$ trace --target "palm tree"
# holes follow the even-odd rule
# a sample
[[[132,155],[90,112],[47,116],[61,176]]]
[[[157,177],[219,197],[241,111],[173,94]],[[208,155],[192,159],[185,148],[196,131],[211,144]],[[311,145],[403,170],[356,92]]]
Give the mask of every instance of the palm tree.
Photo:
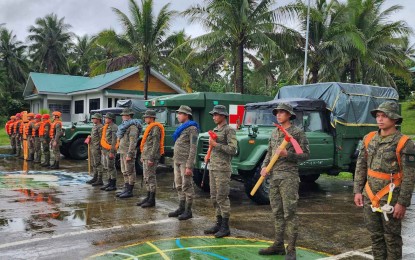
[[[141,0],[141,6],[137,4],[134,0],[130,0],[129,3],[130,18],[124,13],[117,8],[113,8],[121,23],[124,30],[122,35],[117,34],[110,29],[98,35],[97,40],[105,45],[109,44],[115,46],[120,55],[107,61],[106,71],[113,71],[121,68],[133,65],[140,65],[144,75],[144,99],[148,99],[148,87],[151,67],[162,64],[166,57],[163,53],[165,43],[172,19],[175,14],[174,11],[169,10],[169,3],[163,6],[157,16],[154,15],[153,9],[154,5],[152,0]]]
[[[88,34],[83,36],[76,36],[76,42],[73,46],[69,61],[68,63],[69,67],[69,74],[71,75],[90,76],[91,72],[91,64],[94,64],[94,62],[104,59],[105,55],[105,51],[99,46],[94,42],[94,37],[90,37]]]
[[[235,92],[244,93],[244,65],[245,51],[249,50],[254,51],[262,48],[266,48],[272,51],[278,51],[281,44],[292,44],[292,41],[278,42],[275,41],[276,32],[283,34],[290,29],[282,25],[276,23],[279,14],[278,9],[273,9],[275,2],[274,0],[263,0],[259,1],[251,0],[206,0],[206,6],[197,5],[190,8],[183,13],[189,17],[191,22],[200,22],[209,32],[190,41],[209,52],[224,54],[218,57],[217,62],[228,62],[233,69]],[[230,56],[232,60],[225,60],[226,55]]]
[[[18,91],[15,89],[16,85],[23,85],[26,79],[28,70],[27,61],[24,55],[26,47],[23,43],[17,40],[16,35],[4,28],[0,28],[0,67],[2,67],[4,72],[3,76],[4,80],[3,84],[4,90],[10,93],[14,93]]]
[[[36,26],[30,26],[28,39],[31,43],[30,50],[33,61],[38,63],[41,71],[45,71],[49,73],[64,73],[68,70],[67,60],[73,35],[69,30],[72,27],[64,22],[64,18],[58,19],[57,14],[49,14],[42,18],[37,18],[35,22]]]
[[[366,52],[360,52],[351,47],[345,61],[346,66],[345,75],[349,78],[351,82],[360,82],[368,84],[378,84],[384,86],[396,86],[393,77],[393,75],[403,78],[409,85],[412,82],[411,75],[405,62],[411,51],[408,42],[408,38],[412,33],[412,29],[402,20],[391,22],[389,17],[403,8],[399,5],[394,5],[388,8],[384,8],[385,0],[347,0],[348,15],[345,21],[356,27],[361,32],[366,48]]]

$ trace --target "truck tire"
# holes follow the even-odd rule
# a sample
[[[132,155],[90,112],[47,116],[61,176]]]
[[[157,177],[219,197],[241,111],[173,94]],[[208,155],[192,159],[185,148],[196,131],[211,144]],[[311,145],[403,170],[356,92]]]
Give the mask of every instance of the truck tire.
[[[210,192],[209,175],[209,171],[206,172],[205,180],[204,183],[203,187],[201,186],[204,170],[194,169],[193,174],[193,178],[194,182],[199,188],[205,192]]]
[[[66,146],[61,146],[60,149],[60,153],[66,157],[64,158],[71,158],[70,154]]]
[[[258,189],[254,196],[251,196],[250,193],[253,188],[257,182],[261,175],[260,174],[262,162],[260,162],[260,163],[256,168],[254,172],[253,176],[247,178],[245,182],[245,191],[248,197],[256,203],[262,205],[266,205],[270,203],[269,198],[269,187],[270,185],[269,178],[266,178],[262,184]]]
[[[311,174],[307,175],[300,175],[300,178],[301,182],[308,183],[314,183],[320,176],[320,174]]]
[[[72,158],[78,160],[84,160],[88,158],[88,145],[84,143],[85,139],[85,138],[82,137],[77,139],[73,142],[72,143],[70,147],[69,153],[71,157]]]

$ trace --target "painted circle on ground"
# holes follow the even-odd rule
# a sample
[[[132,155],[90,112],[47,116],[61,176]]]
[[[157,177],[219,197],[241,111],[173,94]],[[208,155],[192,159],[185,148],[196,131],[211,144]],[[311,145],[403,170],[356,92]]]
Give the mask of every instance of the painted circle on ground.
[[[92,259],[144,259],[149,260],[162,259],[166,260],[171,259],[219,259],[223,260],[238,259],[242,260],[261,259],[284,259],[284,256],[262,256],[258,255],[258,250],[270,246],[272,241],[259,240],[253,239],[228,237],[226,238],[218,239],[208,236],[202,237],[186,237],[166,239],[138,243],[125,246],[109,251],[98,254],[90,257]],[[297,247],[297,259],[304,259],[311,260],[330,256],[324,253]]]

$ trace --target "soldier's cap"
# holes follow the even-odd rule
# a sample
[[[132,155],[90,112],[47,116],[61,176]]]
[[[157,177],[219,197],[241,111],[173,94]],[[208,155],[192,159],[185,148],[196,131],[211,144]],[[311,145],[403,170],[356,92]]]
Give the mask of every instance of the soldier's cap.
[[[11,116],[10,119],[12,120],[16,118],[16,116]]]
[[[106,113],[105,118],[109,118],[110,119],[115,120],[116,118],[115,114],[111,112],[107,112],[109,113]]]
[[[18,113],[14,116],[21,118],[22,117],[21,113]]]
[[[183,105],[181,105],[178,110],[175,111],[178,113],[182,113],[192,116],[192,110],[189,106]]]
[[[43,114],[42,117],[44,119],[50,119],[50,115],[48,114]]]
[[[381,112],[385,113],[387,117],[393,120],[397,120],[397,124],[401,124],[403,120],[403,118],[400,114],[399,116],[399,107],[397,103],[395,102],[389,101],[385,101],[387,102],[382,103],[378,108],[371,111],[371,115],[376,118],[376,116],[377,112]]]
[[[285,103],[281,103],[275,108],[274,108],[272,112],[274,116],[277,114],[278,110],[283,110],[288,112],[291,116],[290,115],[290,120],[294,120],[296,118],[296,114],[294,112],[293,107],[289,104]]]
[[[148,109],[147,111],[146,109],[144,116],[143,114],[143,118],[151,117],[153,118],[157,118],[156,115],[156,111],[154,110]]]
[[[122,116],[128,115],[132,116],[134,115],[134,111],[130,108],[124,108],[120,114]]]
[[[96,114],[93,114],[91,118],[94,119],[102,119],[102,115],[98,113],[94,113]]]
[[[229,116],[229,115],[225,106],[223,105],[217,105],[215,106],[214,106],[213,110],[209,112],[210,115],[219,114],[219,115],[223,115],[227,117]]]
[[[36,114],[35,117],[35,119],[41,119],[42,117],[42,115],[40,114]]]

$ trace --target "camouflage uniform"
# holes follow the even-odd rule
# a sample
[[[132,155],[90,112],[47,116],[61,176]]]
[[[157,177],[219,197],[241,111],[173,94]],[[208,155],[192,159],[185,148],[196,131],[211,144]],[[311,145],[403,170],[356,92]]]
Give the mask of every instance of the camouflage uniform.
[[[33,125],[32,137],[34,140],[34,162],[36,163],[40,163],[41,161],[41,142],[39,134],[39,130],[41,122],[39,121],[40,122],[35,122]],[[40,116],[39,119],[41,118],[41,115],[38,116]]]
[[[49,167],[53,169],[57,169],[59,168],[60,156],[60,147],[62,144],[61,138],[63,135],[62,123],[60,119],[54,119],[53,126],[50,127],[50,132],[53,132],[53,136],[51,137],[52,147],[52,152],[54,156],[54,164],[53,164]],[[56,111],[51,114],[56,114],[57,112]],[[53,145],[53,142],[56,142],[56,145]]]
[[[143,173],[144,181],[146,188],[148,192],[155,192],[157,184],[156,183],[156,171],[159,159],[161,158],[160,151],[160,146],[161,132],[160,127],[154,126],[149,133],[144,146],[143,150],[141,153],[141,159],[143,163]],[[143,117],[150,116],[156,116],[155,112],[150,114],[148,109]],[[153,166],[148,166],[148,161],[154,162]]]
[[[34,127],[35,121],[34,123],[34,119],[31,119],[28,123],[28,134],[27,138],[28,148],[28,161],[32,161],[34,160],[35,146],[35,139],[32,135],[32,131]]]
[[[397,203],[406,207],[410,207],[412,193],[414,189],[415,175],[415,145],[410,139],[406,142],[401,152],[401,168],[397,161],[396,151],[397,145],[402,135],[399,131],[389,136],[382,137],[379,132],[371,139],[367,149],[363,146],[360,151],[357,163],[354,182],[354,193],[363,194],[364,198],[364,217],[367,229],[370,233],[372,242],[372,253],[375,259],[402,259],[402,246],[403,244],[401,234],[402,220],[394,218],[390,214],[387,222],[381,212],[372,212],[371,205],[372,203],[364,187],[367,182],[373,193],[375,194],[386,186],[390,184],[390,180],[378,179],[368,175],[368,169],[378,172],[390,174],[397,173],[402,169],[403,178],[401,185],[395,188],[393,192],[391,204],[393,206]],[[384,112],[391,119],[397,119],[402,122],[402,118],[398,115],[398,105],[392,102],[385,102],[377,109],[372,111],[372,115],[375,116],[377,111]],[[381,206],[387,203],[387,195],[380,200]]]
[[[104,172],[106,172],[109,181],[107,185],[101,188],[101,190],[111,191],[116,189],[116,175],[115,160],[115,156],[117,152],[116,143],[117,145],[117,138],[116,133],[118,129],[117,124],[113,123],[108,124],[104,138],[107,144],[111,145],[110,151],[102,147],[103,161]],[[110,119],[115,120],[115,115],[112,113],[106,113],[105,117]],[[114,155],[110,158],[110,154]]]
[[[46,167],[50,166],[50,137],[49,133],[50,133],[51,124],[49,120],[50,116],[47,114],[46,114],[42,116],[42,119],[46,119],[47,120],[42,122],[43,126],[43,135],[40,136],[40,138],[42,149],[42,153],[44,157],[44,163],[41,164],[41,166]]]
[[[102,179],[102,175],[103,169],[102,164],[101,143],[100,145],[102,133],[102,131],[103,126],[100,120],[97,124],[94,124],[91,130],[91,137],[89,145],[90,152],[91,158],[91,163],[92,169],[94,176],[98,176],[96,182],[92,183],[92,186],[96,186],[104,184],[103,183]],[[101,120],[102,118],[101,114],[96,113],[98,114],[94,114],[91,118]]]
[[[194,194],[193,180],[192,175],[186,175],[186,168],[193,170],[196,154],[197,142],[199,130],[196,126],[189,126],[181,132],[174,144],[174,154],[173,158],[174,164],[174,180],[176,189],[178,193],[179,203],[179,209],[173,212],[169,213],[169,217],[179,217],[180,220],[188,219],[192,217],[191,208],[193,202]],[[192,116],[192,111],[190,107],[186,106],[181,106],[175,113],[183,113]],[[190,122],[188,121],[184,123]]]
[[[22,153],[21,138],[20,130],[20,126],[22,123],[22,119],[21,121],[20,117],[15,120],[17,121],[13,127],[13,139],[15,144],[16,150],[16,157],[20,157],[21,153]]]

